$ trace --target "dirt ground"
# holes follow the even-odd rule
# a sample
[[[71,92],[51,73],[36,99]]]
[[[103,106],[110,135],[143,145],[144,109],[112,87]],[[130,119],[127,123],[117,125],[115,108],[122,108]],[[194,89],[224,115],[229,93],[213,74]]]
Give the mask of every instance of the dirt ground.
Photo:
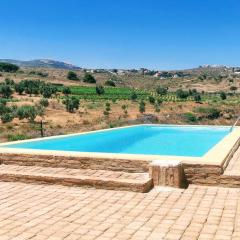
[[[163,102],[160,107],[160,112],[156,113],[154,106],[147,102],[146,105],[145,113],[141,114],[139,111],[139,102],[125,100],[114,102],[110,102],[111,111],[108,117],[103,114],[105,107],[106,101],[92,101],[80,100],[80,108],[73,113],[67,112],[61,100],[56,98],[52,99],[49,99],[49,106],[45,110],[44,116],[36,118],[35,123],[30,123],[26,120],[21,120],[15,119],[10,123],[0,125],[0,142],[4,142],[9,140],[9,135],[23,135],[29,138],[40,137],[39,124],[42,119],[44,123],[44,130],[45,136],[55,135],[86,131],[133,124],[145,123],[149,123],[149,120],[145,121],[145,117],[148,116],[156,118],[154,122],[166,124],[206,124],[231,125],[235,119],[235,114],[239,111],[238,106],[233,106],[231,117],[226,117],[226,112],[228,112],[231,106],[215,104],[217,108],[221,110],[221,116],[217,119],[213,120],[207,119],[201,119],[195,122],[192,122],[183,117],[183,113],[194,113],[195,109],[199,107],[209,106],[208,103],[201,104],[192,102]],[[27,105],[35,105],[39,103],[41,97],[31,97],[24,95],[20,96],[15,93],[13,97],[18,99],[18,102],[9,103],[9,104],[18,106]],[[127,105],[127,115],[123,113],[122,105]]]

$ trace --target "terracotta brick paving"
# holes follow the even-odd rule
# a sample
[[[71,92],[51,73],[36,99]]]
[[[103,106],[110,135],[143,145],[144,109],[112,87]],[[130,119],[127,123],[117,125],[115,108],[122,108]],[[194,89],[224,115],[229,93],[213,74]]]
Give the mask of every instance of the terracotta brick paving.
[[[240,239],[240,189],[214,187],[192,186],[185,190],[166,189],[154,190],[146,194],[120,191],[100,190],[52,185],[35,185],[20,183],[8,183],[0,182],[0,240],[22,240],[26,239],[39,240],[79,240],[86,240],[97,239],[101,240],[120,239],[125,240],[130,239],[153,240],[170,239],[175,240],[179,239],[190,240],[198,239],[203,240],[213,239],[217,240]]]

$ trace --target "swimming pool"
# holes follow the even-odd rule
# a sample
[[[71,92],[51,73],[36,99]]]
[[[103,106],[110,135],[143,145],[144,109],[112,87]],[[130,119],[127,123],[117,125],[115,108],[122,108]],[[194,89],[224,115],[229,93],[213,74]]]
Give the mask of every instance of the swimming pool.
[[[126,127],[92,132],[81,134],[77,134],[61,136],[36,140],[29,140],[11,144],[6,144],[1,147],[10,148],[40,150],[73,151],[74,152],[103,153],[126,154],[155,155],[177,156],[198,157],[203,156],[218,143],[229,134],[229,127],[197,126],[177,126],[155,125],[140,125],[138,126]]]

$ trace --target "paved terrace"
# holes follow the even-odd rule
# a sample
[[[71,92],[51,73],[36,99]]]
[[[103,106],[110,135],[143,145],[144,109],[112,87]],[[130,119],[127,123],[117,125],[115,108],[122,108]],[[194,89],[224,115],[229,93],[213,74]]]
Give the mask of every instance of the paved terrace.
[[[146,194],[122,191],[100,190],[52,185],[38,185],[19,183],[8,183],[0,182],[0,240],[21,240],[25,239],[38,240],[79,240],[97,239],[101,240],[120,239],[125,240],[130,239],[153,240],[168,239],[174,240],[178,239],[193,240],[197,239],[202,240],[214,239],[219,240],[240,239],[240,189],[196,186],[192,185],[186,190],[176,189],[156,189]]]

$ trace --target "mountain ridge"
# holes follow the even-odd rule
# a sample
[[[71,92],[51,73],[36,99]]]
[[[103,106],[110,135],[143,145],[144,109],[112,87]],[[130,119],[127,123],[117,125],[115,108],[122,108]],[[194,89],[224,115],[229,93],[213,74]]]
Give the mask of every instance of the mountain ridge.
[[[81,69],[80,67],[72,64],[61,61],[54,60],[50,59],[39,59],[29,60],[23,61],[25,60],[6,59],[0,59],[0,62],[5,62],[17,65],[20,67],[36,67],[55,68],[72,70],[77,70]]]

